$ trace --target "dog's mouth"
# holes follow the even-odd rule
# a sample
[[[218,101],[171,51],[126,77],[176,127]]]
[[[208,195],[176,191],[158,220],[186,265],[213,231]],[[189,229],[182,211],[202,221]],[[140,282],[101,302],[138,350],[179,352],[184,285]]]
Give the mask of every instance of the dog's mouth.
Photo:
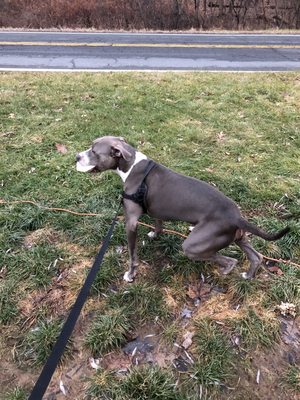
[[[96,166],[95,166],[90,170],[87,172],[91,173],[95,173],[100,172],[99,168]]]
[[[82,163],[78,162],[76,164],[76,170],[79,172],[96,172],[97,168],[97,166],[88,164],[89,165],[83,165]]]

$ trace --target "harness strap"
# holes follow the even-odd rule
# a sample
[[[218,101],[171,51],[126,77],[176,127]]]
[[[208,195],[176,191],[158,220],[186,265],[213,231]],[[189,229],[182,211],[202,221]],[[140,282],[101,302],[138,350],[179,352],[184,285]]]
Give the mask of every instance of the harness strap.
[[[142,207],[144,213],[148,212],[147,211],[147,207],[146,200],[148,189],[147,185],[145,181],[147,177],[150,172],[157,164],[152,160],[150,160],[147,165],[144,171],[143,178],[140,185],[135,193],[131,194],[127,194],[124,190],[122,194],[123,199],[127,199],[132,201],[136,203]]]

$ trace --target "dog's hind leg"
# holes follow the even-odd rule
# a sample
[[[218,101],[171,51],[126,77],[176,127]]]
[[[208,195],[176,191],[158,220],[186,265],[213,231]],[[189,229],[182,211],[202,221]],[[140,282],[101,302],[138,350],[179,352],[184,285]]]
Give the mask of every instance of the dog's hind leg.
[[[249,241],[245,235],[244,235],[239,239],[235,240],[235,242],[245,253],[247,257],[250,262],[250,266],[249,270],[245,273],[242,274],[243,278],[248,279],[249,279],[253,278],[258,267],[262,262],[263,260],[263,256],[253,248]]]
[[[226,247],[234,241],[235,233],[234,231],[230,232],[223,232],[216,228],[215,224],[208,224],[202,225],[196,225],[188,237],[183,243],[183,250],[186,256],[192,260],[197,261],[211,261],[217,263],[220,267],[220,272],[223,274],[227,274],[237,265],[237,260],[233,258],[224,256],[217,253],[220,250]]]

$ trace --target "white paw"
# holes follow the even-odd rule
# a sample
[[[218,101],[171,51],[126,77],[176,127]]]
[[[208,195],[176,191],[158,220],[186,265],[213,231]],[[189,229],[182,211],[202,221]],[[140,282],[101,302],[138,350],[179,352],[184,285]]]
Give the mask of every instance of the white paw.
[[[123,277],[124,281],[129,282],[133,282],[133,279],[129,272],[130,271],[126,271]]]
[[[153,231],[151,231],[147,234],[150,239],[154,239],[156,237],[156,233]]]
[[[242,272],[244,273],[241,273],[242,278],[245,279],[249,279],[248,274],[246,272]]]

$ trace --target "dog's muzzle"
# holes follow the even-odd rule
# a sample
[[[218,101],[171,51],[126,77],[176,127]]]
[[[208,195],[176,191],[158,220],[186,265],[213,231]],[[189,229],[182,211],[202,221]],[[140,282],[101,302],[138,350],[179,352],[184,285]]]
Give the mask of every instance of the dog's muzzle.
[[[88,155],[88,154],[90,150],[88,150],[77,154],[76,157],[76,167],[77,171],[82,172],[89,172],[95,169],[96,165],[92,164]]]

